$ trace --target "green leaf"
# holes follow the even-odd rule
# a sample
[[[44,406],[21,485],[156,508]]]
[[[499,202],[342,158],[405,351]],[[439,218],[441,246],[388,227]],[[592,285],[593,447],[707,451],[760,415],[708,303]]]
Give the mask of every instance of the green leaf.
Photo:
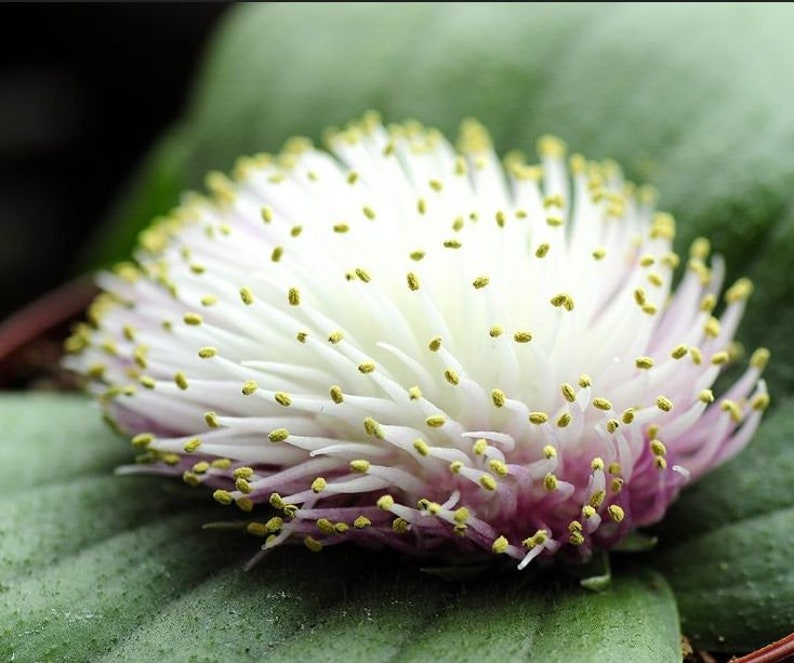
[[[256,540],[233,530],[201,530],[202,522],[230,517],[228,511],[214,506],[205,492],[189,490],[174,480],[112,476],[113,466],[129,458],[124,444],[104,429],[94,406],[79,397],[31,396],[0,397],[0,463],[9,470],[0,489],[0,658],[21,661],[188,661],[247,660],[452,661],[465,660],[500,661],[527,658],[552,662],[622,660],[654,663],[680,660],[678,621],[673,596],[661,576],[641,569],[619,571],[607,591],[597,594],[560,583],[539,585],[517,571],[480,577],[466,585],[445,583],[405,564],[395,555],[348,548],[314,554],[302,548],[276,551],[248,573],[242,567],[257,548]]]
[[[688,490],[668,514],[660,533],[660,540],[665,546],[653,560],[664,571],[675,591],[681,609],[684,632],[705,648],[722,651],[742,651],[760,647],[789,633],[794,622],[794,565],[791,560],[794,549],[794,493],[791,486],[794,473],[794,415],[794,400],[787,400],[764,423],[750,447],[732,462],[710,475]]]

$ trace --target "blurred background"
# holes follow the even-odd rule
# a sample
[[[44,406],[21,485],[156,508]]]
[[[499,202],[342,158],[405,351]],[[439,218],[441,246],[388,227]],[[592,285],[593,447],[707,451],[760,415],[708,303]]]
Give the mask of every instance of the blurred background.
[[[224,4],[44,4],[1,4],[0,9],[0,261],[0,324],[10,314],[79,272],[87,238],[148,148],[183,108],[190,83],[211,29],[228,7]]]

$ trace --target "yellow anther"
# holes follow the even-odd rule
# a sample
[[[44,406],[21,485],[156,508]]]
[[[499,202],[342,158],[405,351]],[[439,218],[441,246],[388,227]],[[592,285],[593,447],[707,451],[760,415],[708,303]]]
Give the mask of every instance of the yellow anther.
[[[255,522],[247,523],[246,530],[249,534],[260,537],[265,537],[270,533],[264,523]]]
[[[625,515],[624,510],[620,506],[612,504],[607,509],[607,510],[611,518],[614,522],[620,523],[624,519]]]
[[[269,502],[271,506],[272,506],[276,509],[283,510],[286,504],[281,496],[277,493],[272,493],[269,498]]]
[[[232,463],[231,459],[225,458],[217,458],[211,462],[211,466],[217,469],[226,470],[230,467]]]
[[[446,418],[442,415],[432,415],[426,418],[425,422],[428,427],[435,428],[439,428],[443,426],[446,422]]]
[[[183,448],[186,453],[193,453],[198,450],[201,445],[201,440],[198,438],[192,438],[184,443]]]
[[[413,386],[408,388],[408,392],[410,400],[418,400],[422,398],[422,393],[421,389],[417,386]]]
[[[642,288],[638,288],[634,290],[634,298],[637,305],[641,307],[645,305],[647,301],[647,297],[645,292]]]
[[[700,311],[703,312],[710,313],[715,307],[717,302],[716,297],[710,293],[703,296],[700,305]]]
[[[211,428],[216,428],[220,427],[220,424],[218,416],[215,412],[210,411],[204,414],[204,418],[207,425]]]
[[[740,422],[743,416],[741,406],[736,402],[729,399],[725,399],[720,404],[721,410],[729,413],[732,421],[736,423]]]
[[[505,226],[506,220],[506,214],[502,211],[497,211],[495,215],[495,219],[497,226],[501,228]]]
[[[652,368],[654,364],[654,360],[650,357],[645,356],[641,356],[636,358],[635,362],[635,366],[639,369],[648,369]]]
[[[362,212],[365,217],[370,220],[372,220],[377,216],[372,208],[368,206],[364,206],[362,209]]]
[[[192,468],[192,472],[196,474],[203,474],[207,472],[212,466],[206,461],[201,461],[194,464]]]
[[[751,401],[751,407],[755,410],[762,411],[767,409],[770,403],[770,397],[768,393],[764,392],[763,393],[759,393],[754,396]]]
[[[343,234],[348,232],[350,228],[348,224],[344,223],[338,223],[334,224],[332,228],[334,232],[339,234]]]
[[[416,274],[410,271],[407,275],[407,280],[408,286],[411,291],[417,291],[420,287],[420,283],[418,278]]]
[[[734,283],[726,292],[725,299],[727,303],[731,304],[746,300],[752,292],[753,288],[752,282],[746,278],[741,278]]]
[[[337,385],[332,385],[329,391],[332,401],[336,404],[341,404],[344,400],[342,389]]]
[[[430,452],[430,447],[425,441],[420,438],[413,441],[413,448],[422,456],[427,456]]]
[[[268,434],[268,438],[270,442],[277,443],[284,442],[289,438],[290,434],[288,429],[284,428],[278,428],[273,430]]]
[[[134,448],[139,449],[146,449],[155,439],[154,435],[147,433],[143,433],[137,435],[132,438],[131,443]]]
[[[293,287],[288,290],[288,301],[291,306],[298,306],[300,303],[300,291],[296,288]]]
[[[273,213],[272,208],[268,206],[261,207],[261,214],[262,220],[266,223],[270,223],[273,218]]]
[[[591,255],[594,259],[599,261],[603,259],[606,255],[606,251],[603,247],[599,247],[594,250],[593,250]]]
[[[331,344],[337,344],[344,339],[344,334],[341,330],[337,330],[330,333],[327,339]]]
[[[296,340],[301,343],[305,343],[309,335],[308,332],[302,331],[300,331],[296,333]]]
[[[628,408],[621,414],[621,420],[624,424],[629,425],[633,422],[635,418],[636,412],[634,408]]]
[[[705,260],[708,256],[711,250],[710,242],[707,238],[701,237],[697,237],[690,246],[689,253],[690,257],[701,260]]]
[[[671,351],[670,355],[672,358],[677,360],[682,358],[688,354],[689,350],[686,345],[678,345]]]
[[[551,298],[550,302],[553,306],[558,307],[562,307],[568,311],[572,311],[574,308],[574,302],[572,298],[569,294],[565,293],[561,293]]]
[[[758,348],[752,355],[750,361],[750,366],[760,371],[764,370],[770,358],[770,353],[768,349],[764,348]]]
[[[377,439],[384,439],[384,434],[382,429],[379,423],[374,418],[370,417],[366,417],[363,421],[363,425],[364,429],[367,434],[376,438]]]
[[[478,438],[474,443],[472,449],[475,455],[484,455],[488,448],[488,444],[487,440],[483,438]]]
[[[280,246],[273,247],[271,254],[271,262],[279,262],[283,256],[284,248]]]
[[[290,406],[292,401],[291,397],[287,393],[278,391],[280,392],[275,392],[274,397],[275,402],[284,407]]]
[[[447,382],[452,385],[458,385],[460,381],[460,378],[457,372],[450,368],[449,368],[444,371],[444,376]]]
[[[439,336],[434,336],[428,343],[428,348],[434,352],[439,350],[442,344],[442,338]]]
[[[490,281],[489,277],[485,276],[480,276],[475,278],[472,284],[475,289],[479,289],[483,288],[488,285]]]
[[[594,457],[591,463],[591,470],[595,472],[596,471],[603,471],[605,466],[603,459],[599,457]]]
[[[610,401],[604,398],[597,397],[592,400],[592,405],[596,408],[603,411],[608,411],[612,409],[612,405]]]
[[[567,147],[563,141],[555,136],[546,134],[540,137],[538,140],[536,148],[540,156],[552,158],[564,158],[567,151]]]
[[[495,491],[497,487],[497,483],[495,479],[492,475],[488,474],[483,474],[479,480],[480,485],[485,489],[491,491]]]
[[[548,414],[544,412],[539,411],[535,411],[530,413],[528,418],[530,422],[536,425],[540,425],[548,421]]]
[[[720,351],[711,356],[711,363],[714,365],[722,365],[728,363],[730,360],[730,354],[726,351]]]
[[[586,388],[592,386],[592,380],[589,375],[585,374],[581,374],[579,378],[578,383],[581,388]]]
[[[370,466],[370,462],[364,459],[358,459],[350,462],[350,468],[354,471],[362,474],[366,474],[369,470]]]
[[[376,506],[385,511],[389,510],[393,507],[395,502],[393,496],[386,494],[377,499]]]
[[[213,492],[213,497],[218,503],[225,505],[229,505],[233,503],[233,499],[230,492],[222,489],[218,489]]]
[[[218,299],[216,296],[209,295],[201,298],[200,302],[203,307],[209,307],[213,306],[217,303]]]
[[[247,380],[243,385],[241,390],[242,394],[247,396],[255,393],[258,388],[258,384],[253,380]]]
[[[590,519],[596,515],[596,509],[592,506],[588,504],[588,505],[583,506],[581,511],[582,515],[586,519]]]
[[[498,325],[494,325],[496,326],[492,326],[489,330],[489,334],[491,338],[496,338],[502,335],[503,331],[504,331],[502,327]]]
[[[515,342],[520,343],[527,343],[531,341],[533,337],[531,333],[527,331],[516,331],[513,337]]]
[[[494,405],[499,408],[503,407],[506,400],[506,397],[503,391],[499,389],[493,389],[491,392],[491,398]]]
[[[203,317],[199,314],[190,312],[184,315],[183,320],[186,324],[193,326],[197,326],[203,323]]]
[[[442,243],[445,248],[458,249],[462,247],[462,243],[456,239],[450,239],[446,240]]]
[[[622,489],[624,482],[623,478],[615,477],[610,483],[610,488],[613,493],[619,493]]]
[[[557,490],[559,483],[557,477],[552,473],[547,473],[544,478],[544,489],[548,492],[553,492]]]
[[[659,456],[654,458],[654,467],[658,470],[663,470],[667,468],[667,460],[663,457]]]
[[[142,376],[138,379],[141,385],[148,389],[154,389],[156,386],[156,381],[152,378],[148,376]]]
[[[697,348],[692,345],[689,349],[689,353],[692,359],[694,365],[699,365],[702,363],[702,355],[701,351]]]
[[[453,515],[453,518],[456,523],[462,524],[468,521],[470,514],[469,509],[464,506],[457,508]]]
[[[454,461],[449,464],[449,470],[454,474],[458,475],[464,467],[464,463],[461,461]]]
[[[247,287],[242,287],[239,292],[240,297],[242,302],[246,305],[252,305],[254,302],[254,297],[252,291]]]
[[[323,543],[311,536],[306,536],[303,541],[305,546],[311,551],[316,553],[321,551],[323,547]]]
[[[363,374],[368,374],[373,372],[377,369],[375,363],[371,362],[364,362],[358,365],[358,370]]]
[[[653,239],[659,239],[659,238],[671,240],[675,238],[675,233],[676,231],[674,218],[668,213],[662,212],[658,212],[654,214],[651,227],[650,236]]]
[[[643,267],[648,267],[652,266],[655,262],[655,258],[650,254],[646,254],[640,258],[639,263]]]
[[[327,486],[327,481],[322,477],[318,477],[311,483],[311,488],[313,492],[318,493],[322,492]]]
[[[673,407],[673,402],[668,398],[662,395],[656,398],[656,405],[658,409],[664,412],[668,412],[672,411]]]
[[[199,358],[206,359],[211,358],[217,355],[217,348],[206,346],[199,349],[198,354]]]
[[[362,515],[357,517],[353,522],[353,526],[357,529],[363,529],[372,525],[371,520],[365,516]]]
[[[501,477],[505,477],[509,473],[507,465],[503,462],[497,459],[493,459],[489,461],[488,465],[491,471],[495,474]]]
[[[250,494],[253,490],[250,484],[247,479],[240,477],[235,480],[235,486],[238,491],[245,494]]]
[[[704,326],[704,331],[706,335],[715,338],[719,336],[720,332],[720,325],[719,320],[711,316]]]
[[[544,258],[548,253],[550,249],[550,243],[542,243],[536,248],[535,254],[537,258]]]
[[[714,400],[714,396],[713,392],[709,389],[704,389],[699,392],[698,396],[698,400],[706,404],[711,404]]]
[[[664,444],[660,440],[656,439],[649,440],[649,448],[654,456],[666,456],[666,448]]]
[[[551,227],[559,227],[563,225],[564,221],[562,217],[557,215],[550,215],[546,217],[546,223]]]
[[[616,432],[620,425],[618,420],[614,419],[609,419],[606,424],[606,429],[608,433],[612,434]]]
[[[409,530],[409,522],[402,517],[398,517],[393,520],[392,525],[392,529],[395,533],[400,534],[406,534]]]
[[[570,424],[572,420],[572,414],[565,412],[560,415],[556,421],[556,426],[560,428],[565,428]]]
[[[571,403],[575,402],[576,398],[576,393],[573,386],[568,383],[561,384],[561,392],[563,396],[567,402]]]
[[[509,546],[509,543],[506,537],[500,535],[498,538],[496,538],[492,544],[492,552],[495,554],[502,554],[506,552]]]
[[[245,512],[252,512],[254,504],[252,500],[246,497],[240,497],[235,500],[235,505],[241,510]]]
[[[329,535],[336,533],[335,532],[333,523],[329,520],[325,518],[321,518],[316,521],[317,528],[324,534]]]
[[[415,250],[410,253],[409,256],[412,260],[416,261],[420,261],[425,256],[425,252],[421,250]]]
[[[600,490],[595,492],[590,496],[589,501],[589,506],[593,507],[594,509],[598,509],[603,503],[606,497],[606,490]]]
[[[371,275],[367,271],[362,268],[355,268],[355,273],[362,282],[367,283],[371,282]]]
[[[664,284],[664,280],[662,276],[656,272],[652,272],[647,275],[647,280],[655,287],[660,287]]]

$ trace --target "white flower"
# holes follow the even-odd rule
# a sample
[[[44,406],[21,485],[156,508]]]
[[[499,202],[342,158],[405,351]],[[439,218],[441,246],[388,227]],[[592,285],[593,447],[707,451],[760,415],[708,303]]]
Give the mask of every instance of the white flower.
[[[720,370],[735,357],[733,337],[751,287],[744,278],[728,289],[722,316],[712,317],[724,274],[721,260],[707,265],[708,241],[697,239],[677,291],[670,287],[680,258],[672,251],[673,217],[653,210],[653,193],[625,182],[617,165],[572,156],[567,167],[562,142],[548,136],[539,140],[540,166],[530,166],[513,154],[500,166],[484,129],[472,120],[464,123],[457,153],[439,133],[414,123],[385,129],[374,115],[329,136],[330,154],[296,138],[281,154],[240,160],[233,181],[216,172],[207,179],[213,198],[187,197],[179,209],[144,234],[136,260],[98,278],[104,291],[71,341],[69,366],[86,374],[112,420],[146,453],[134,470],[182,476],[189,485],[212,488],[215,499],[251,513],[250,533],[267,537],[262,549],[300,540],[312,549],[347,540],[458,559],[505,553],[525,565],[537,555],[566,551],[578,559],[619,542],[631,529],[658,521],[684,484],[737,453],[754,433],[769,399],[760,376],[769,352],[756,351],[745,374],[718,400],[710,390]]]

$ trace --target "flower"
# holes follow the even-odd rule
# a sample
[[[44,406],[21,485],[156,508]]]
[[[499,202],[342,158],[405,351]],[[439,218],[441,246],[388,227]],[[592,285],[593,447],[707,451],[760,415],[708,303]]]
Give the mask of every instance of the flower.
[[[548,136],[539,140],[540,165],[530,165],[513,152],[500,165],[485,129],[472,120],[463,123],[457,153],[440,133],[412,122],[386,129],[374,113],[327,136],[330,152],[318,151],[305,139],[292,139],[280,155],[240,159],[232,179],[213,172],[206,180],[212,197],[188,196],[177,210],[142,234],[137,259],[98,277],[103,291],[68,344],[68,366],[86,375],[108,416],[143,453],[131,471],[181,476],[188,485],[209,488],[217,501],[249,513],[248,532],[265,538],[263,552],[285,542],[304,542],[312,551],[343,540],[466,561],[499,554],[517,559],[522,568],[539,555],[561,553],[578,560],[619,543],[630,530],[659,521],[684,484],[738,453],[752,437],[769,399],[761,374],[769,355],[765,349],[755,351],[744,374],[718,400],[710,388],[723,368],[740,353],[732,340],[752,285],[743,278],[727,290],[722,315],[715,317],[724,269],[704,238],[694,241],[682,280],[674,291],[674,219],[653,209],[653,191],[626,183],[616,164],[566,156],[563,142]]]

